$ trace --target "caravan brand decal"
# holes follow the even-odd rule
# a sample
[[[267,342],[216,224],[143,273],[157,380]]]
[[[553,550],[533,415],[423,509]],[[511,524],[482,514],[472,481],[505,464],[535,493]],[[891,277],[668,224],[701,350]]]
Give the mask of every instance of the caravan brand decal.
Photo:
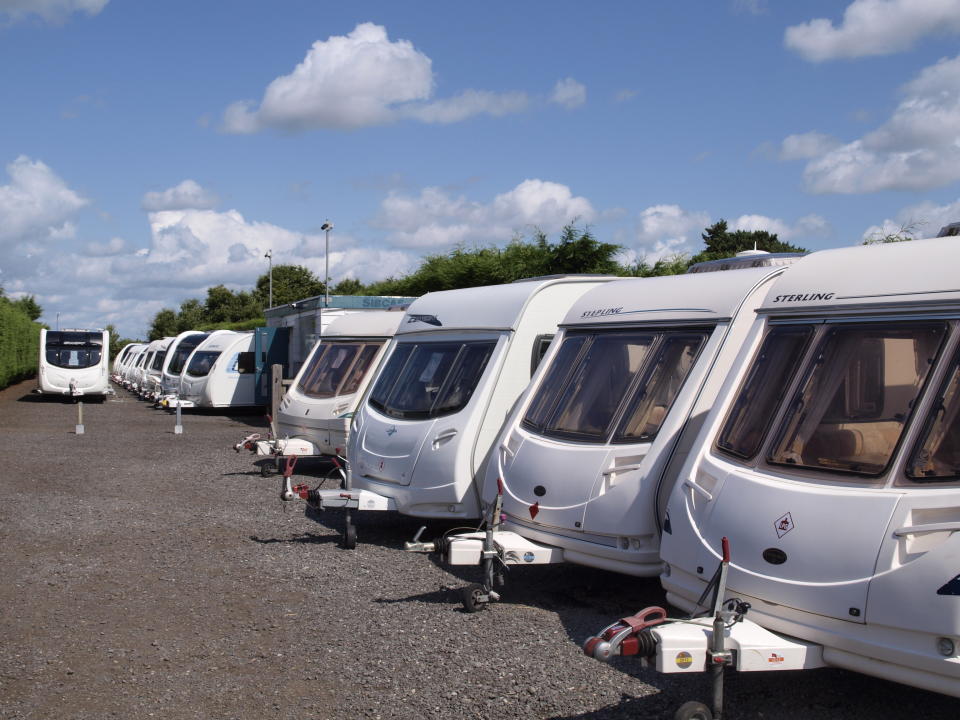
[[[773,299],[772,303],[789,302],[808,302],[826,300],[830,300],[834,298],[835,292],[829,292],[827,293],[817,293],[795,294],[778,295]]]
[[[791,513],[787,512],[775,521],[774,525],[779,539],[781,538],[786,534],[792,530],[795,526]]]
[[[937,591],[938,596],[939,595],[960,596],[960,575],[957,575]]]
[[[689,668],[693,662],[693,658],[690,652],[682,651],[677,654],[675,661],[678,667],[685,669]]]
[[[585,311],[582,313],[581,318],[590,318],[608,316],[622,313],[623,307],[617,307],[615,308],[607,308]]]
[[[773,651],[770,656],[767,658],[767,662],[771,664],[777,665],[782,664],[785,660],[784,656],[779,655]]]
[[[397,429],[395,425],[390,425],[392,426],[388,427],[385,431],[388,436],[391,436],[397,432]]]
[[[409,315],[408,318],[407,323],[420,322],[439,327],[443,325],[435,315]]]

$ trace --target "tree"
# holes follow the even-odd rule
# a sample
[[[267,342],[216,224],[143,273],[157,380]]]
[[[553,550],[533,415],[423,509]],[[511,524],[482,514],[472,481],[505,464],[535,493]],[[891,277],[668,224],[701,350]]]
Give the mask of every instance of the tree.
[[[203,304],[197,299],[191,298],[181,303],[179,311],[177,315],[176,330],[177,333],[199,328],[203,324],[205,320]]]
[[[273,306],[288,304],[299,300],[324,294],[324,286],[322,281],[318,278],[308,268],[298,265],[283,264],[273,266],[272,272],[273,282]],[[255,299],[263,307],[268,307],[269,301],[270,273],[265,273],[257,279],[254,294]]]
[[[808,252],[803,248],[780,241],[775,233],[770,233],[763,230],[752,231],[740,230],[730,232],[726,221],[721,219],[713,225],[708,227],[701,235],[707,248],[691,258],[690,263],[694,263],[731,257],[738,252],[755,249],[773,253],[788,252]]]
[[[36,301],[35,296],[28,295],[12,302],[11,304],[26,314],[32,321],[36,321],[43,313],[42,307]]]
[[[151,341],[178,334],[178,320],[177,315],[172,309],[164,308],[158,312],[155,316],[148,333],[148,339]],[[111,334],[111,345],[113,341],[113,337]]]
[[[862,245],[882,244],[909,241],[914,240],[917,232],[927,222],[922,220],[918,221],[912,220],[901,225],[897,230],[885,232],[886,228],[874,232],[863,241]]]
[[[331,293],[335,295],[358,295],[363,293],[364,287],[360,281],[354,278],[346,278],[331,288]]]

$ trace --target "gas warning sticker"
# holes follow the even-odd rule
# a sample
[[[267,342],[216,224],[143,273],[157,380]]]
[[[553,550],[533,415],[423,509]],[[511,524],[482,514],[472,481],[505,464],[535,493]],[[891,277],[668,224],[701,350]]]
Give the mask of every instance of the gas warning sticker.
[[[691,654],[685,651],[680,651],[682,652],[678,653],[675,660],[678,667],[682,669],[687,669],[692,665],[693,659]]]

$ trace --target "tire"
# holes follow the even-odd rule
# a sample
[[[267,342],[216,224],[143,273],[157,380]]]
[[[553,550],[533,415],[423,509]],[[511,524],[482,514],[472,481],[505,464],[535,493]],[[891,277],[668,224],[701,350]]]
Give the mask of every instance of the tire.
[[[704,704],[697,701],[688,701],[679,707],[674,715],[674,720],[713,720],[713,715],[711,710]]]
[[[466,612],[471,613],[475,613],[483,609],[487,602],[480,598],[486,594],[485,588],[480,584],[474,583],[464,588],[461,592],[461,598],[463,606]]]
[[[345,526],[343,542],[344,542],[344,547],[351,550],[356,548],[357,540],[357,534],[356,527],[351,523]]]
[[[270,477],[274,474],[275,468],[272,462],[268,460],[261,463],[260,466],[260,472],[262,477],[266,478]]]

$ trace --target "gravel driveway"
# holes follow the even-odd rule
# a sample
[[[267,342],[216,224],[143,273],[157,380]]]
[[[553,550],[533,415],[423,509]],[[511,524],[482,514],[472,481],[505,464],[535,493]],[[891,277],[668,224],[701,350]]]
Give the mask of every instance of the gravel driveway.
[[[30,395],[31,381],[0,391],[0,608],[0,718],[413,718],[665,718],[684,700],[709,697],[706,677],[661,676],[625,661],[607,667],[582,655],[579,643],[615,618],[664,601],[658,583],[575,567],[524,568],[509,578],[502,603],[475,615],[462,612],[455,589],[474,578],[471,570],[457,577],[425,557],[399,551],[419,523],[393,514],[365,514],[357,520],[360,545],[352,552],[339,547],[341,525],[336,514],[319,520],[304,515],[301,504],[285,511],[277,498],[278,481],[262,478],[252,456],[235,454],[229,447],[262,422],[258,415],[185,414],[183,435],[174,434],[174,418],[123,393],[101,404],[84,404],[85,434],[75,435],[77,405]],[[960,716],[960,701],[841,671],[823,671],[729,675],[727,718],[939,718]],[[323,472],[316,464],[303,466],[303,474]]]

